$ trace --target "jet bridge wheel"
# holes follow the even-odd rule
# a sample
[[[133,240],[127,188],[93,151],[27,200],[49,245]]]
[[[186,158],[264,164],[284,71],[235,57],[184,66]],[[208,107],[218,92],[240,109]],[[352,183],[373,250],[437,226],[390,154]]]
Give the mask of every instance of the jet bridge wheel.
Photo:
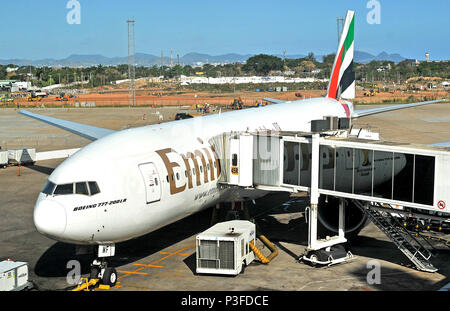
[[[309,259],[311,260],[310,265],[311,263],[311,266],[315,267],[317,265],[318,257],[316,253],[314,252],[310,254]]]

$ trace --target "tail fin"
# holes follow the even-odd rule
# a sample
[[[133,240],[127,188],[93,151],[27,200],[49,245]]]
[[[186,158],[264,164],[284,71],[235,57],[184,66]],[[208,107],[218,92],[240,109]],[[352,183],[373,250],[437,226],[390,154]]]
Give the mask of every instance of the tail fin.
[[[354,11],[347,11],[346,17],[334,63],[328,87],[327,97],[337,99],[351,99],[355,97],[355,75],[353,69],[354,47]]]

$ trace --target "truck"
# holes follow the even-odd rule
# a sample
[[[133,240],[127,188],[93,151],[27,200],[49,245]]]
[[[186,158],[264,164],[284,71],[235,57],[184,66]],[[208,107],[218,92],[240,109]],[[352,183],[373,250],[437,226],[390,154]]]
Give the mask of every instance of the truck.
[[[7,94],[2,94],[4,95],[0,95],[0,100],[1,102],[10,103],[14,102],[14,98]]]
[[[235,110],[239,110],[243,108],[243,102],[241,98],[239,97],[240,98],[235,98],[231,104],[231,106],[230,104],[231,109]]]
[[[60,93],[60,95],[56,97],[56,101],[68,101],[70,98],[70,96],[64,93]]]

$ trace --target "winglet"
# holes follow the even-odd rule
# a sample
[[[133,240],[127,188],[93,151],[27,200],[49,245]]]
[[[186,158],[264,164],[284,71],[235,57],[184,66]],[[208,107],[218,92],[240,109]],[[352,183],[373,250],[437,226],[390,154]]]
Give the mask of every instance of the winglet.
[[[334,63],[328,87],[327,97],[337,99],[350,99],[355,98],[355,75],[353,69],[354,47],[354,11],[347,11],[346,17]]]

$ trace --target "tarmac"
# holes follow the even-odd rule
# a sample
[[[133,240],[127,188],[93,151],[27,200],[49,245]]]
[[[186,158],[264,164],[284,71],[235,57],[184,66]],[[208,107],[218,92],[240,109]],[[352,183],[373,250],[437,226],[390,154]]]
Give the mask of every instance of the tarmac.
[[[110,264],[118,270],[119,284],[108,291],[276,291],[357,291],[402,290],[411,291],[440,289],[450,282],[450,248],[440,247],[439,255],[432,262],[440,270],[435,273],[420,272],[412,268],[409,261],[378,228],[370,224],[362,230],[357,238],[350,243],[350,249],[355,258],[347,263],[326,267],[314,267],[298,261],[307,246],[307,226],[303,212],[307,202],[304,198],[291,199],[285,194],[277,194],[256,201],[256,205],[250,208],[250,216],[256,220],[258,234],[262,233],[278,247],[280,253],[272,262],[266,265],[254,262],[246,268],[245,273],[232,277],[212,275],[196,275],[195,270],[195,236],[210,227],[211,210],[207,210],[160,229],[145,236],[116,245],[116,255]],[[33,210],[36,199],[48,176],[63,159],[38,162],[34,165],[21,167],[19,177],[17,165],[0,171],[0,261],[7,258],[28,262],[31,280],[41,289],[66,289],[69,285],[67,277],[72,268],[69,261],[76,260],[81,264],[82,277],[88,275],[93,255],[75,255],[75,246],[48,239],[37,232],[33,223]],[[356,120],[355,126],[363,126],[379,132],[384,140],[399,142],[412,142],[422,144],[450,141],[450,122],[445,116],[450,116],[450,104],[435,104],[375,115]],[[18,114],[14,109],[0,109],[0,144],[4,149],[20,147],[37,147],[38,151],[82,147],[90,142],[62,130]],[[159,122],[171,121],[180,108],[95,108],[33,109],[34,112],[64,119],[117,130]],[[371,282],[368,278],[375,264],[381,266],[381,276],[379,284]],[[257,245],[265,255],[271,252],[258,241]]]

